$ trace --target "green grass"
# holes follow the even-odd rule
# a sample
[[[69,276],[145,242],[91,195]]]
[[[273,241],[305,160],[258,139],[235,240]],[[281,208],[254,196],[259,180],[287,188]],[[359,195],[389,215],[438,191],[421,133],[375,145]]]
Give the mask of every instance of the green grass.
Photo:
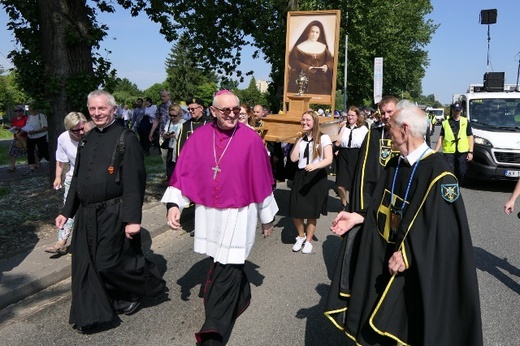
[[[13,138],[13,134],[6,129],[0,127],[0,139],[8,139]]]
[[[0,182],[0,255],[18,250],[27,246],[33,246],[41,239],[49,239],[49,243],[53,242],[56,236],[56,230],[54,224],[54,219],[62,208],[63,200],[63,190],[56,191],[49,186],[48,176],[36,176],[31,178],[17,179],[12,181]],[[165,171],[161,156],[157,154],[157,149],[153,149],[151,156],[144,157],[147,175],[145,197],[145,203],[152,203],[160,201],[168,184],[163,180],[165,176]],[[1,146],[0,151],[5,151],[9,147]]]

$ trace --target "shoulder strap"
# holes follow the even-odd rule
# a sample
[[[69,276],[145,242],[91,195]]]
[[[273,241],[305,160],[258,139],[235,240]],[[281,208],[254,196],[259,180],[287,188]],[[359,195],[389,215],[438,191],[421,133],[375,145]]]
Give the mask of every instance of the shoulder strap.
[[[119,184],[121,176],[120,171],[124,160],[125,144],[125,138],[127,134],[130,130],[126,128],[124,128],[120,135],[119,139],[116,146],[115,147],[112,154],[111,163],[109,167],[109,170],[110,174],[113,174],[115,169],[114,166],[117,153],[120,156],[119,167],[118,166],[115,182]]]

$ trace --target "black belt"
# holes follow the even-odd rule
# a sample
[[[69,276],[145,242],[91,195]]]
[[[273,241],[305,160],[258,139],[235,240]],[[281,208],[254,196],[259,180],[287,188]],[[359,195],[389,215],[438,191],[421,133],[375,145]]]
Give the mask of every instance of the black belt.
[[[81,203],[84,208],[88,208],[99,209],[104,208],[108,206],[114,205],[121,202],[121,198],[117,197],[106,201],[98,202],[86,202],[82,201]]]

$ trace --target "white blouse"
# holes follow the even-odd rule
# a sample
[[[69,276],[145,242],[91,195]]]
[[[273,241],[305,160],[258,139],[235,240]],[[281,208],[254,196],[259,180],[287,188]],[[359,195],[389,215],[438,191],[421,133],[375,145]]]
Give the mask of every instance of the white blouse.
[[[321,156],[314,158],[313,156],[314,140],[310,142],[305,141],[301,139],[299,146],[299,153],[298,168],[303,170],[307,164],[311,164],[318,163],[324,159],[324,148],[329,145],[332,145],[332,142],[329,136],[325,134],[320,136],[321,142]],[[307,143],[309,143],[309,163],[307,163],[307,158],[304,158],[304,153]]]
[[[363,125],[359,127],[355,126],[351,128],[346,125],[342,129],[340,133],[340,148],[360,148],[366,135],[368,132],[368,128]],[[349,141],[349,137],[352,132],[352,139],[349,147],[348,143]]]

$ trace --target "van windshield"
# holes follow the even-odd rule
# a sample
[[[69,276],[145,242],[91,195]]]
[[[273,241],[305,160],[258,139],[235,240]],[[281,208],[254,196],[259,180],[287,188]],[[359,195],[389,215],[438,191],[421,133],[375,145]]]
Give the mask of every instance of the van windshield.
[[[513,99],[507,98],[498,99],[497,97],[492,99],[473,99],[469,101],[469,118],[472,122],[472,126],[479,127],[490,127],[503,128],[520,129],[520,98]]]

